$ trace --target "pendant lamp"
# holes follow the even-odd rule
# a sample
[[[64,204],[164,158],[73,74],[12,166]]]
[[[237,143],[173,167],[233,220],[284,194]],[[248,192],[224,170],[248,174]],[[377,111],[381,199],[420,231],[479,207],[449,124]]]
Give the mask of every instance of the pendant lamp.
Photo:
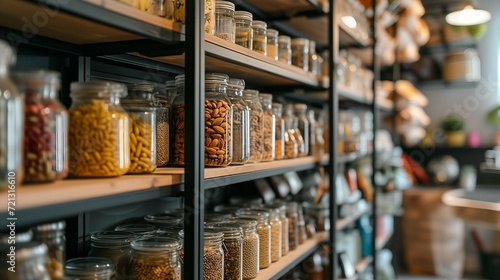
[[[448,14],[445,19],[448,24],[456,26],[469,26],[482,24],[487,22],[491,19],[491,15],[488,11],[484,10],[474,9],[471,5],[467,5],[463,10],[453,12]]]

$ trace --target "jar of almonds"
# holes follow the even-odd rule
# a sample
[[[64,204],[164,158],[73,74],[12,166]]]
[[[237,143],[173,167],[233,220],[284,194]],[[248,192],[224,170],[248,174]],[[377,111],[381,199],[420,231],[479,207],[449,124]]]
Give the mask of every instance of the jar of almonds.
[[[176,280],[181,279],[181,264],[179,260],[179,253],[180,245],[178,240],[176,239],[165,237],[145,237],[143,238],[135,239],[131,242],[132,252],[130,264],[132,279],[142,280],[151,279],[171,279]]]

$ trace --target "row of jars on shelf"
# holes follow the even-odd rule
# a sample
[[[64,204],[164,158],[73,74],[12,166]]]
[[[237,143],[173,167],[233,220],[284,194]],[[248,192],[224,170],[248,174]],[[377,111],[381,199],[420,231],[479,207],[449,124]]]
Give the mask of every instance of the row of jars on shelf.
[[[338,82],[343,85],[347,88],[353,90],[354,92],[364,94],[364,97],[370,98],[373,96],[373,92],[372,85],[374,77],[373,72],[369,70],[362,66],[361,60],[352,54],[342,49],[339,54],[339,61],[340,61],[337,65],[336,77]]]
[[[355,31],[355,33],[359,34],[358,36],[364,40],[367,40],[369,37],[370,23],[366,14],[366,10],[362,3],[358,0],[344,0],[339,2],[340,4],[339,9],[340,17],[344,24]]]
[[[87,257],[66,260],[65,222],[57,222],[38,226],[25,233],[18,232],[16,238],[18,280],[47,279],[85,279],[90,276],[97,277],[93,279],[182,279],[184,258],[183,246],[184,232],[182,226],[185,213],[183,209],[174,209],[164,212],[144,216],[145,223],[127,224],[116,226],[114,230],[100,231],[90,234],[91,248]],[[251,279],[256,277],[260,271],[275,262],[307,240],[308,236],[305,232],[304,211],[298,202],[280,200],[270,204],[261,204],[219,205],[214,208],[215,212],[205,212],[205,225],[203,258],[204,278],[209,280],[232,279]],[[9,246],[9,234],[2,237],[2,247]],[[2,273],[10,273],[4,268]],[[320,232],[326,228],[317,228]],[[36,237],[32,241],[33,231]]]

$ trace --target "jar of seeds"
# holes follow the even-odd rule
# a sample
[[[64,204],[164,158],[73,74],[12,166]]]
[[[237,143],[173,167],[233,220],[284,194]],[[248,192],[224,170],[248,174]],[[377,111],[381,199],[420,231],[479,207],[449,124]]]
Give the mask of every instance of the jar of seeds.
[[[243,92],[245,85],[244,80],[230,78],[228,85],[228,97],[232,104],[233,118],[233,159],[231,164],[243,164],[247,163],[250,157],[250,110],[243,98]]]
[[[204,236],[204,253],[203,257],[204,263],[204,280],[217,280],[224,279],[224,262],[223,239],[224,234],[217,229],[211,230],[209,229],[205,229]]]
[[[275,207],[266,206],[260,209],[268,210],[269,216],[269,221],[271,228],[271,262],[277,262],[282,256],[282,243],[281,245],[282,237],[282,224],[279,215],[279,208]]]
[[[243,249],[243,233],[242,228],[239,224],[233,223],[207,223],[206,227],[222,231],[224,235],[224,280],[242,280]]]
[[[299,244],[299,237],[298,230],[299,232],[298,223],[298,204],[295,202],[287,202],[286,206],[287,208],[286,212],[289,223],[289,250],[293,250],[297,248]]]
[[[253,163],[257,163],[261,161],[263,157],[263,152],[264,146],[263,142],[264,138],[264,120],[263,109],[259,100],[259,92],[256,90],[244,90],[243,97],[245,101],[249,107],[250,111],[250,155],[249,162]]]
[[[289,251],[289,221],[287,217],[287,213],[286,210],[287,208],[285,203],[275,203],[277,204],[266,205],[266,207],[270,207],[279,209],[279,218],[281,222],[282,226],[282,238],[281,242],[282,246],[282,256],[286,255]]]
[[[257,226],[257,231],[259,235],[259,242],[260,246],[259,251],[259,263],[260,269],[267,268],[271,263],[271,226],[269,222],[269,214],[267,210],[247,209],[242,209],[238,211],[237,210],[236,215],[240,217],[246,217],[256,219],[258,223]]]
[[[275,115],[275,125],[276,129],[275,140],[275,158],[276,160],[283,159],[285,156],[285,122],[282,117],[282,104],[278,103],[272,103],[272,107]]]
[[[274,29],[267,29],[266,34],[267,38],[266,55],[271,58],[275,60],[278,60],[278,31]]]
[[[275,149],[276,127],[276,118],[274,112],[272,108],[272,95],[270,94],[260,93],[259,96],[264,112],[264,139],[263,137],[264,145],[264,150],[263,157],[262,161],[273,161],[275,157]]]
[[[145,237],[143,238],[135,239],[131,241],[132,252],[130,264],[132,279],[142,280],[159,279],[172,279],[176,280],[181,279],[181,265],[179,259],[179,253],[180,245],[178,240],[172,238],[162,237]]]
[[[223,1],[215,0],[215,36],[230,42],[235,43],[235,35],[236,31],[235,18],[235,5],[228,1]]]
[[[264,55],[268,54],[267,53],[267,25],[265,22],[261,21],[253,21],[252,27],[253,29],[253,50]]]
[[[253,49],[253,34],[252,23],[253,17],[251,13],[244,11],[236,11],[235,14],[236,32],[236,36],[235,43],[243,47],[247,48],[251,50]]]
[[[240,217],[231,218],[230,222],[238,223],[242,227],[243,231],[243,264],[242,273],[243,279],[250,279],[255,278],[258,274],[260,270],[259,265],[259,250],[260,246],[259,241],[259,235],[257,232],[257,220],[250,218]]]

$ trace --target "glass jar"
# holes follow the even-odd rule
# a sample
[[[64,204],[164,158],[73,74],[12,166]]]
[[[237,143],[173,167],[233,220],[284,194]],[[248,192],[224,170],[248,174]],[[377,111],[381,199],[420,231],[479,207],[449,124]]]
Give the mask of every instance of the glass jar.
[[[251,50],[253,49],[253,31],[252,26],[253,16],[250,12],[242,11],[236,11],[235,16],[236,34],[235,43],[241,46]]]
[[[298,103],[300,104],[295,104],[294,107],[296,118],[296,122],[295,129],[298,129],[303,139],[303,145],[304,149],[303,150],[299,149],[298,157],[307,156],[309,153],[309,145],[310,127],[309,122],[306,115],[307,108],[307,104]]]
[[[291,38],[289,36],[281,35],[278,38],[278,60],[291,66],[292,62]]]
[[[348,72],[349,66],[347,58],[348,56],[346,51],[342,49],[339,53],[339,62],[337,65],[336,74],[338,83],[345,86],[346,87],[350,87],[350,74],[349,76],[347,72]]]
[[[322,203],[302,202],[305,217],[311,218],[314,220],[315,226],[316,231],[330,231],[329,209],[327,204]]]
[[[233,43],[235,43],[236,30],[235,19],[235,5],[231,2],[227,1],[223,1],[215,0],[215,36]]]
[[[48,273],[51,278],[56,278],[64,276],[64,265],[66,258],[66,250],[65,227],[66,225],[64,221],[63,221],[40,225],[33,229],[34,235],[35,240],[43,243],[47,246],[48,250],[48,254],[49,260],[46,264],[46,266]]]
[[[244,217],[256,219],[258,223],[257,226],[257,231],[259,235],[259,265],[260,269],[267,268],[271,263],[271,226],[269,222],[269,215],[268,211],[264,210],[248,209],[242,209],[238,211],[237,210],[236,215],[240,217]]]
[[[286,255],[289,251],[289,221],[287,217],[287,208],[286,204],[282,203],[277,204],[269,205],[269,207],[279,208],[279,218],[281,222],[282,226],[282,238],[281,242],[282,246],[282,256]]]
[[[130,167],[129,122],[128,116],[120,104],[120,98],[125,97],[127,93],[126,87],[118,83],[94,81],[95,82],[71,82],[71,92],[72,104],[69,110],[69,174],[75,177],[109,177],[122,175],[126,173]]]
[[[131,276],[128,267],[130,260],[130,249],[131,251],[130,242],[136,236],[133,232],[119,231],[101,231],[99,232],[95,232],[91,234],[91,248],[88,254],[89,257],[100,257],[112,260],[115,265],[114,270],[113,279],[120,280],[130,279]]]
[[[299,236],[298,231],[299,233],[298,222],[298,204],[295,202],[287,202],[286,207],[286,212],[289,223],[289,250],[293,250],[297,248],[299,244]]]
[[[34,183],[51,182],[57,179],[62,179],[66,177],[68,173],[68,155],[67,151],[68,141],[68,115],[67,111],[64,107],[57,99],[57,92],[60,87],[60,73],[42,70],[35,70],[24,72],[13,72],[13,78],[17,85],[20,92],[24,93],[25,97],[24,112],[25,110],[25,120],[24,127],[25,131],[24,144],[24,182],[29,183]]]
[[[272,107],[276,118],[275,121],[276,130],[275,145],[275,159],[279,160],[285,158],[285,122],[282,117],[283,106],[279,103],[272,103]]]
[[[132,279],[166,279],[181,280],[181,264],[179,260],[179,253],[180,245],[178,240],[176,239],[164,237],[146,237],[132,240],[131,245],[132,250],[131,252],[130,267]]]
[[[348,61],[348,66],[346,74],[346,80],[349,86],[348,87],[353,90],[356,90],[357,86],[357,82],[356,84],[357,78],[357,66],[356,59],[353,55],[349,55],[347,59]]]
[[[15,58],[14,50],[4,41],[0,40],[0,119],[10,121],[3,121],[0,125],[0,190],[14,187],[16,186],[9,183],[13,180],[16,182],[23,182],[23,172],[22,163],[24,136],[24,96],[19,93],[16,87],[9,77],[9,67],[15,62]]]
[[[251,218],[238,217],[230,219],[230,222],[236,223],[242,227],[243,231],[243,260],[242,275],[243,279],[250,279],[255,278],[258,274],[260,270],[259,265],[259,250],[260,246],[259,241],[259,235],[257,232],[257,220]]]
[[[209,228],[213,228],[220,231],[225,235],[223,235],[224,249],[224,279],[233,280],[239,280],[243,279],[242,276],[243,254],[243,233],[242,228],[239,224],[233,223],[210,223],[206,225]]]
[[[157,166],[165,166],[169,163],[170,157],[170,133],[171,135],[170,126],[170,104],[169,100],[166,96],[156,93],[155,95],[154,102],[156,110],[156,160]]]
[[[299,148],[303,150],[303,140],[301,134],[300,136],[300,131],[295,131],[294,126],[296,117],[293,114],[293,105],[288,103],[285,107],[285,115],[282,117],[285,122],[285,158],[288,159],[296,158],[298,156]],[[299,138],[295,137],[299,135]]]
[[[292,64],[302,69],[307,72],[309,69],[309,41],[308,39],[300,38],[296,38],[291,40],[292,60]]]
[[[179,215],[175,214],[165,213],[156,213],[152,214],[149,214],[145,216],[144,215],[144,220],[149,223],[157,227],[173,227],[181,225],[183,222],[183,217]]]
[[[263,157],[263,152],[264,146],[263,142],[264,138],[264,115],[262,106],[259,100],[259,92],[256,90],[244,90],[243,97],[247,104],[250,110],[250,155],[249,162],[253,163],[257,163],[261,161]]]
[[[315,152],[319,155],[321,156],[325,154],[325,133],[324,129],[325,125],[325,119],[328,117],[326,109],[322,109],[324,110],[316,110],[314,111],[315,115],[316,133],[315,132],[316,138],[315,136],[316,145]]]
[[[204,258],[203,268],[204,280],[217,280],[224,279],[224,253],[222,245],[224,233],[215,230],[213,231],[206,229],[204,233],[204,251],[203,260]]]
[[[157,228],[155,226],[148,224],[122,224],[124,225],[119,225],[115,227],[115,231],[122,231],[131,232],[135,234],[136,236],[149,235],[153,234],[157,232]]]
[[[269,223],[271,227],[271,261],[276,262],[280,260],[282,256],[282,237],[283,229],[281,220],[279,215],[280,211],[278,207],[264,206],[266,207],[260,208],[268,211],[269,215]]]
[[[0,248],[4,254],[4,260],[0,266],[0,279],[17,280],[50,280],[51,278],[48,273],[45,266],[48,260],[47,251],[47,245],[36,242],[18,243],[16,239],[15,250],[12,250],[12,245],[8,244],[1,244]],[[11,271],[13,268],[15,272]]]
[[[309,154],[314,156],[318,156],[321,154],[319,148],[317,144],[317,139],[318,127],[317,122],[315,116],[315,111],[311,109],[307,111],[307,119],[309,123]]]
[[[298,204],[298,236],[299,244],[303,244],[307,239],[307,234],[305,220],[303,209],[301,204]]]
[[[262,105],[264,113],[264,136],[263,140],[264,148],[263,158],[262,161],[273,161],[275,157],[275,149],[276,127],[276,118],[274,112],[272,108],[272,94],[259,93],[260,102]]]
[[[356,115],[354,111],[348,110],[350,111],[340,111],[340,118],[344,124],[344,152],[348,154],[351,153],[358,153],[360,150],[360,141],[359,137],[360,129],[360,118]]]
[[[72,280],[111,280],[113,273],[114,269],[114,265],[112,261],[108,259],[99,257],[82,257],[68,260],[65,264],[65,273],[67,277]]]
[[[252,25],[253,31],[253,50],[264,55],[266,55],[267,51],[267,25],[265,22],[261,21],[253,21]]]
[[[162,17],[166,17],[168,13],[171,16],[173,14],[173,1],[169,0],[148,0],[147,12],[154,15]],[[172,10],[169,11],[169,9],[172,9]]]
[[[205,32],[211,35],[215,35],[215,0],[205,0],[204,9],[204,22]],[[179,23],[186,24],[185,15],[185,4],[186,0],[174,0],[174,20]]]
[[[337,151],[338,155],[343,155],[345,151],[344,139],[344,135],[345,129],[344,123],[341,118],[337,123],[338,127],[337,146]]]
[[[317,75],[321,75],[321,67],[319,59],[319,57],[316,52],[316,42],[310,39],[309,44],[309,55],[308,60],[309,66],[309,70],[312,74]]]
[[[364,111],[360,113],[360,154],[365,155],[373,151],[373,113],[370,111]]]
[[[274,60],[278,60],[278,36],[279,32],[277,30],[273,29],[267,29],[266,34],[267,38],[266,55],[269,57],[273,58]]]
[[[228,76],[224,74],[214,74],[205,74],[205,166],[226,166],[230,164],[232,160],[232,147],[231,130],[232,118],[231,103],[226,93],[227,87]],[[173,109],[174,133],[174,163],[177,165],[184,165],[184,127],[185,123],[184,106],[185,93],[184,92],[184,75],[180,75],[176,77],[176,83],[178,94],[173,103],[174,111]]]
[[[243,99],[243,92],[245,85],[244,80],[230,78],[228,84],[227,93],[232,105],[233,119],[232,133],[233,137],[233,159],[231,164],[243,164],[247,163],[250,157],[250,110],[247,104]]]

